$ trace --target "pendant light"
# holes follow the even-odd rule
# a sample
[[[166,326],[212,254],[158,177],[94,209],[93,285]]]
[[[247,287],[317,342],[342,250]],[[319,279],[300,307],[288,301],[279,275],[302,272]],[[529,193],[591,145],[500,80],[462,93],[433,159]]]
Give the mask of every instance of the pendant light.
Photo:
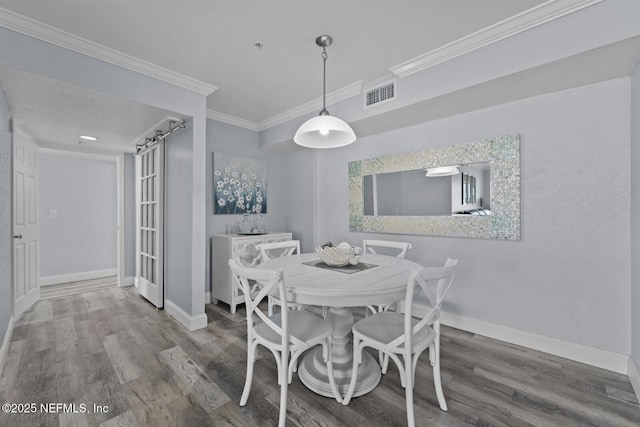
[[[303,147],[316,148],[332,148],[344,146],[353,143],[356,139],[355,133],[347,123],[340,119],[330,115],[326,108],[326,63],[327,57],[326,48],[332,44],[333,40],[331,36],[327,35],[321,35],[316,38],[316,44],[323,49],[322,55],[323,63],[323,107],[318,116],[310,119],[303,123],[297,131],[293,139],[295,143]]]

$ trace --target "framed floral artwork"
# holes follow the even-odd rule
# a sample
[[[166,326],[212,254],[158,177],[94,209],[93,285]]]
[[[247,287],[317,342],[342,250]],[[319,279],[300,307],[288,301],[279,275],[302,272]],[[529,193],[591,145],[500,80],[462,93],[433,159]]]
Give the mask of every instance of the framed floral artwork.
[[[213,152],[213,175],[214,209],[215,214],[239,214],[250,213],[254,214],[267,213],[267,165],[266,160],[218,152]]]

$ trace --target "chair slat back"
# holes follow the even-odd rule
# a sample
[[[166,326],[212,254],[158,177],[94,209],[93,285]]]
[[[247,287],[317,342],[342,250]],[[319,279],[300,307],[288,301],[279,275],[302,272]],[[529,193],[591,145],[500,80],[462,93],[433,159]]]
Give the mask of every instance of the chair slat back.
[[[249,334],[253,329],[255,316],[281,336],[282,340],[283,351],[287,351],[289,341],[296,345],[303,345],[304,343],[296,337],[289,335],[288,328],[288,310],[282,309],[280,313],[281,319],[281,324],[279,325],[274,322],[261,307],[260,303],[267,297],[270,292],[273,293],[273,288],[277,288],[278,297],[283,303],[283,307],[286,307],[288,298],[287,291],[282,270],[271,270],[244,266],[239,259],[229,259],[229,265],[233,276],[238,285],[245,295],[246,316]],[[251,294],[251,287],[256,285],[254,283],[258,284],[260,290],[256,293]]]
[[[260,303],[267,297],[269,293],[274,287],[278,288],[280,296],[286,301],[286,290],[284,284],[283,275],[281,270],[272,270],[253,268],[242,265],[239,259],[229,259],[229,265],[234,278],[245,296],[246,315],[248,328],[248,331],[252,331],[254,324],[254,315],[264,322],[282,336],[286,337],[288,333],[286,309],[282,312],[282,327],[274,323],[264,312],[260,307]],[[259,292],[252,297],[250,280],[258,283],[260,288]],[[287,340],[283,338],[283,344]]]
[[[401,251],[395,257],[401,258],[405,258],[408,251],[412,246],[409,242],[390,241],[366,239],[363,242],[363,253],[377,254],[376,248],[392,249]]]
[[[443,267],[433,267],[419,268],[412,271],[409,278],[404,305],[404,334],[397,338],[387,345],[388,348],[396,348],[403,343],[406,349],[411,349],[411,337],[426,326],[439,321],[440,312],[442,303],[454,279],[458,261],[449,258]],[[432,308],[419,320],[417,324],[413,325],[412,304],[416,290],[420,290],[426,294],[427,299],[431,302]]]
[[[260,263],[272,258],[287,256],[300,253],[300,240],[290,240],[286,241],[258,244],[256,247],[260,253]]]

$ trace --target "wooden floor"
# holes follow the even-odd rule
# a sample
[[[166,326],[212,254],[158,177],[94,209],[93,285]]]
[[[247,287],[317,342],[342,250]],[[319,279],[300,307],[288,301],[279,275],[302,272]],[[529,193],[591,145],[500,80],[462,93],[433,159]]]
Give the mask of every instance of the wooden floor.
[[[112,276],[108,277],[81,281],[71,282],[53,285],[41,286],[40,291],[40,299],[46,299],[55,298],[101,290],[117,286],[117,276]]]
[[[238,405],[244,381],[246,349],[246,330],[243,308],[232,316],[225,305],[206,307],[209,323],[206,329],[189,332],[137,295],[135,288],[113,288],[40,301],[16,323],[4,369],[0,378],[0,403],[36,404],[35,413],[0,413],[0,426],[271,426],[277,423],[279,398],[275,363],[270,353],[261,350],[248,403],[244,408]],[[628,379],[624,376],[509,344],[444,327],[442,343],[443,387],[450,411],[442,412],[438,407],[426,356],[419,362],[415,394],[416,418],[418,426],[640,426],[640,409]],[[395,367],[391,367],[374,392],[353,400],[347,407],[308,391],[295,376],[289,391],[287,426],[406,426],[404,395]]]

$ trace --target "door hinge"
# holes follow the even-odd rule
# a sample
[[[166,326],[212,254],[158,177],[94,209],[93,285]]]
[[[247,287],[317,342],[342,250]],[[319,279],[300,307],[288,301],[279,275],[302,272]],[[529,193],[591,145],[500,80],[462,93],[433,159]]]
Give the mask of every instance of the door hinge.
[[[13,131],[13,118],[9,118],[9,132],[12,133],[13,133],[14,129]]]

